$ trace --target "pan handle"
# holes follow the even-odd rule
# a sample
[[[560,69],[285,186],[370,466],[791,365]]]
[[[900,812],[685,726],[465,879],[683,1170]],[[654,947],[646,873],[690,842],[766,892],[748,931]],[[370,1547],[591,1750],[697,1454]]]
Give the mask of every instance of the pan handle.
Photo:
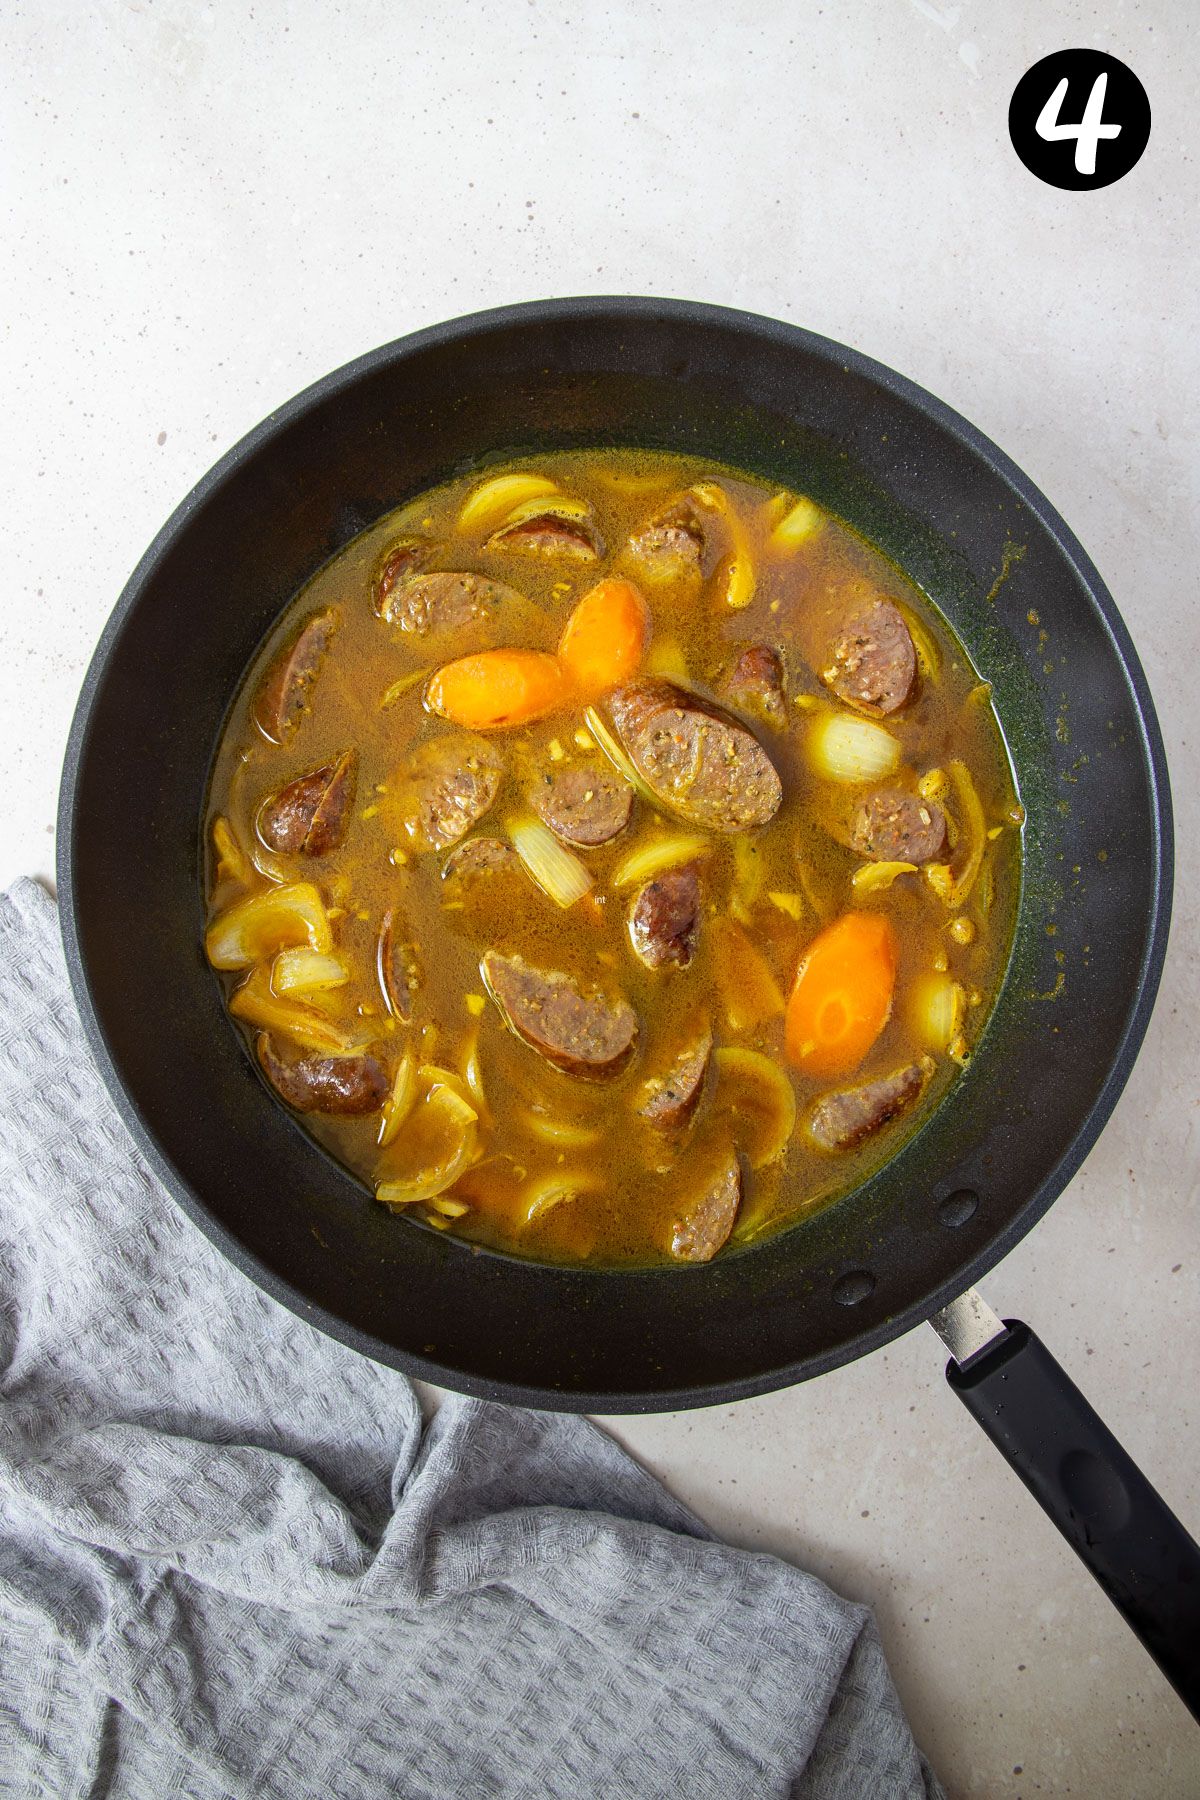
[[[931,1320],[955,1358],[945,1368],[948,1382],[1109,1596],[1194,1716],[1200,1719],[1200,1548],[1034,1332],[1020,1320],[1001,1321],[973,1290]]]

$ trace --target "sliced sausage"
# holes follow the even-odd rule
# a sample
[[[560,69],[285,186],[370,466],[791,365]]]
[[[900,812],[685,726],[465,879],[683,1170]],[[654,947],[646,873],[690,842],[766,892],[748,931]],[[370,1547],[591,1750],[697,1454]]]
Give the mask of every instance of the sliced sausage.
[[[910,632],[897,606],[881,598],[846,622],[831,647],[829,666],[822,671],[822,679],[840,698],[859,709],[882,715],[892,714],[909,700],[916,676],[916,655]]]
[[[338,613],[331,609],[309,618],[295,637],[280,652],[269,667],[257,694],[253,709],[253,719],[265,735],[274,742],[283,743],[291,738],[311,700],[311,690],[339,623]]]
[[[723,696],[736,706],[755,711],[776,728],[783,728],[787,718],[783,666],[779,652],[772,646],[759,644],[748,647],[740,656],[726,677],[722,687]]]
[[[603,552],[603,545],[593,524],[584,518],[562,516],[549,509],[501,528],[487,540],[485,548],[517,552],[534,556],[565,557],[580,561],[595,561]]]
[[[596,1080],[608,1079],[619,1073],[632,1055],[638,1032],[637,1017],[626,1001],[594,992],[585,994],[572,978],[562,973],[535,969],[520,956],[488,951],[480,962],[483,979],[508,1028],[562,1072]]]
[[[420,969],[414,946],[407,940],[394,909],[389,908],[384,916],[377,951],[378,980],[389,1012],[403,1023],[410,1023],[413,1015],[414,997],[420,985]]]
[[[292,781],[264,804],[255,823],[259,834],[270,848],[282,853],[321,856],[338,847],[344,838],[349,811],[353,803],[357,772],[357,755],[351,749],[335,760]]]
[[[821,1148],[832,1151],[848,1150],[909,1108],[923,1092],[935,1065],[929,1057],[855,1088],[826,1095],[814,1106],[809,1126],[812,1137]]]
[[[635,898],[630,912],[629,931],[635,952],[647,967],[656,968],[666,965],[684,968],[693,960],[699,937],[701,897],[699,880],[694,864],[670,870],[644,884]]]
[[[633,796],[631,788],[613,771],[596,765],[565,764],[546,773],[531,794],[531,802],[541,819],[563,842],[576,847],[591,848],[609,842],[624,829],[630,818]]]
[[[736,832],[765,824],[773,817],[783,798],[780,778],[765,750],[750,730],[726,711],[663,679],[649,677],[616,690],[610,700],[613,718],[631,760],[646,783],[666,807],[689,821],[724,832]]]
[[[376,613],[386,617],[391,595],[402,580],[423,568],[435,546],[425,540],[403,539],[386,553],[379,566],[373,583],[373,596]]]
[[[713,1041],[711,1031],[705,1031],[698,1041],[686,1045],[663,1075],[651,1077],[644,1085],[638,1111],[643,1118],[663,1130],[678,1130],[690,1122],[700,1102],[711,1057]]]
[[[642,566],[648,579],[662,582],[697,578],[701,577],[705,545],[705,534],[695,505],[686,495],[673,501],[629,540],[628,551]]]
[[[385,1071],[375,1057],[368,1055],[337,1057],[309,1056],[288,1064],[278,1057],[268,1035],[262,1032],[255,1043],[259,1061],[271,1085],[290,1106],[301,1112],[316,1111],[346,1115],[364,1115],[378,1110],[389,1092],[389,1085]]]
[[[483,874],[520,869],[520,860],[513,845],[505,840],[492,836],[478,836],[467,839],[456,846],[444,860],[441,872],[443,879],[469,880]]]
[[[735,1223],[742,1196],[742,1170],[737,1156],[733,1153],[698,1197],[690,1203],[673,1223],[671,1249],[673,1256],[682,1261],[701,1262],[711,1260],[727,1241]]]
[[[523,605],[523,596],[505,584],[475,573],[447,571],[408,575],[392,588],[381,606],[381,615],[403,632],[420,636],[457,632],[476,623],[493,619],[502,609],[509,610]]]
[[[402,771],[398,785],[400,822],[416,849],[441,851],[457,843],[490,809],[499,791],[505,767],[500,751],[479,736],[456,734],[431,739],[417,748]]]
[[[902,861],[917,864],[939,860],[945,851],[947,838],[946,816],[938,804],[900,789],[888,788],[869,795],[857,806],[852,827],[852,846],[859,854],[872,861]]]

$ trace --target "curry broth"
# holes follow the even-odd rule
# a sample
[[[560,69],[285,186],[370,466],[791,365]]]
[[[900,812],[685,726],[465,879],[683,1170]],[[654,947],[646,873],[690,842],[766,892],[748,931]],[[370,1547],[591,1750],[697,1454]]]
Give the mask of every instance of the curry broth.
[[[482,1084],[478,1159],[453,1187],[469,1209],[452,1221],[418,1207],[415,1215],[470,1239],[543,1259],[645,1264],[665,1258],[681,1195],[700,1189],[732,1142],[753,1158],[756,1126],[749,1093],[719,1073],[689,1133],[672,1140],[637,1114],[639,1088],[708,1022],[716,1043],[752,1046],[785,1067],[781,1016],[740,1034],[727,1028],[715,920],[738,918],[786,996],[807,943],[847,908],[887,912],[899,946],[894,1006],[889,1020],[851,1081],[858,1085],[920,1055],[906,998],[923,971],[947,968],[966,992],[965,1040],[977,1040],[1005,970],[1019,881],[1020,815],[997,722],[977,673],[926,598],[881,554],[836,520],[785,555],[767,541],[783,509],[778,490],[700,460],[647,452],[606,450],[542,455],[512,467],[535,468],[592,505],[606,552],[590,565],[487,549],[455,524],[479,471],[420,496],[361,535],[317,573],[282,616],[242,686],[215,756],[209,820],[226,819],[266,880],[314,880],[333,913],[336,950],[352,977],[323,1001],[333,1018],[378,1035],[375,1052],[389,1069],[410,1040],[423,1060],[461,1071],[471,1057]],[[459,886],[442,881],[439,857],[405,848],[394,785],[397,768],[416,742],[453,730],[423,706],[424,679],[439,662],[492,643],[552,650],[577,599],[610,570],[635,575],[623,552],[629,538],[684,488],[718,479],[744,529],[758,584],[751,604],[734,612],[704,587],[641,583],[652,621],[644,668],[709,696],[738,650],[760,642],[778,647],[787,673],[787,731],[750,723],[781,775],[785,799],[769,825],[735,837],[715,834],[700,866],[704,911],[695,958],[687,969],[646,969],[630,951],[627,893],[611,890],[612,871],[641,838],[682,828],[637,799],[629,826],[611,843],[577,853],[596,880],[588,904],[560,909],[519,868]],[[886,721],[908,766],[923,772],[956,757],[969,767],[991,832],[957,940],[947,929],[952,915],[917,872],[860,897],[850,883],[862,859],[831,835],[831,815],[847,800],[816,778],[804,748],[805,727],[831,699],[818,673],[839,613],[863,583],[898,602],[912,625],[922,669],[913,700]],[[639,1016],[637,1055],[616,1079],[592,1083],[556,1071],[507,1029],[480,980],[480,955],[492,948],[624,995]],[[733,1244],[781,1226],[859,1184],[930,1112],[960,1069],[942,1054],[918,1107],[837,1156],[816,1148],[803,1129],[807,1109],[830,1086],[788,1069],[800,1110],[784,1156],[748,1176]],[[473,570],[514,587],[526,599],[458,642],[407,637],[377,617],[371,594],[382,556],[411,531],[440,542],[432,568]],[[343,842],[322,858],[287,857],[267,850],[255,833],[261,806],[285,784],[353,747],[358,751],[357,791]],[[306,617],[334,607],[341,621],[294,737],[270,743],[252,720],[253,699],[272,658]],[[502,790],[479,831],[499,835],[547,766],[597,757],[579,707],[493,736],[508,766]],[[382,1152],[379,1114],[350,1119],[311,1112],[303,1125],[369,1185],[437,1157],[418,1117]],[[377,975],[377,940],[388,909],[401,918],[421,971],[412,1025],[388,1016]],[[572,1195],[526,1222],[532,1183],[558,1175]],[[209,872],[215,910],[233,897]]]

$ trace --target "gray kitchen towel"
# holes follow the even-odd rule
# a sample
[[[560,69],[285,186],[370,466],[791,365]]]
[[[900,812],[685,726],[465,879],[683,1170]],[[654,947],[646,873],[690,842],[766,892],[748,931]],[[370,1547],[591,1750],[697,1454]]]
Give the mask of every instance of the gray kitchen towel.
[[[581,1419],[450,1398],[425,1430],[410,1383],[316,1333],[229,1267],[157,1185],[117,1118],[88,1056],[66,980],[52,900],[30,881],[0,899],[0,1794],[147,1800],[285,1797],[688,1796],[869,1800],[941,1794],[912,1741],[869,1614],[777,1558],[727,1548],[596,1427]]]

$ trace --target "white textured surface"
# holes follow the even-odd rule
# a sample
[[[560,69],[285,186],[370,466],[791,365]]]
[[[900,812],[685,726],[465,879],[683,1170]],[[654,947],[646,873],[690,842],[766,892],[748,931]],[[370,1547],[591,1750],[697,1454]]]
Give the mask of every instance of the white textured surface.
[[[1172,956],[1147,1047],[1103,1142],[1045,1223],[987,1282],[992,1304],[1034,1322],[1192,1527],[1200,1529],[1200,1263],[1196,937],[1197,363],[1196,13],[1189,3],[891,0],[767,9],[743,0],[280,5],[44,1],[5,13],[4,583],[0,630],[0,748],[7,784],[0,878],[52,867],[52,818],[63,740],[88,654],[126,574],[165,515],[217,455],[284,397],[362,349],[458,311],[550,293],[625,291],[689,295],[774,313],[858,345],[941,393],[1011,452],[1070,519],[1110,584],[1139,644],[1164,721],[1179,813],[1180,867]],[[734,1540],[783,1550],[874,1606],[919,1737],[955,1795],[1149,1797],[1200,1794],[1200,1738],[1165,1684],[940,1381],[939,1346],[924,1331],[818,1384],[726,1410],[618,1423],[619,1434]],[[1112,49],[1138,71],[1154,108],[1153,138],[1139,167],[1116,188],[1081,196],[1040,187],[1009,151],[1004,120],[1014,81],[1037,56],[1076,42]]]

